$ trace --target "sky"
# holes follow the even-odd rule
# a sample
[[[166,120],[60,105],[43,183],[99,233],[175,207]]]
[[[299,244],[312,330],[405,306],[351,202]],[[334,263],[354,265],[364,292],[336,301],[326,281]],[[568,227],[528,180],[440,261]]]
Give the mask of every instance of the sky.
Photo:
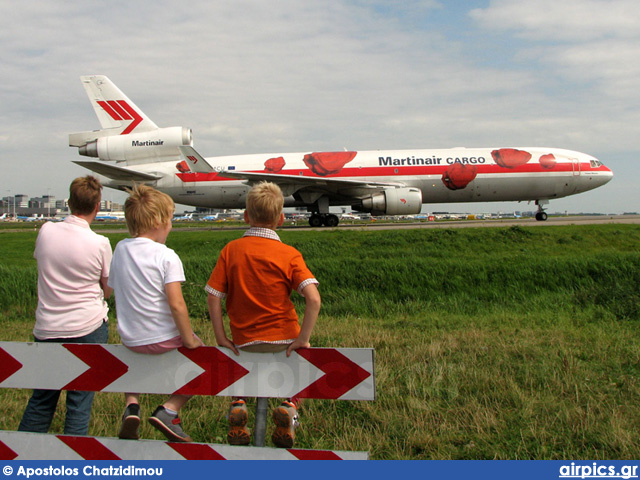
[[[206,0],[114,0],[107,2],[28,0],[20,2],[0,0],[0,165],[0,197],[18,194],[67,198],[70,181],[89,172],[71,162],[84,159],[68,143],[68,133],[100,128],[80,80],[80,75],[106,75],[160,127],[183,126],[193,129],[195,148],[206,157],[247,153],[469,147],[538,146],[564,148],[592,154],[615,172],[613,180],[599,189],[551,202],[547,211],[609,213],[640,211],[640,143],[640,11],[635,0],[487,0],[469,1],[295,0],[213,2]],[[504,204],[428,205],[423,211],[466,211],[471,213],[536,209],[532,204],[512,202]],[[125,195],[106,188],[102,198],[120,201]]]

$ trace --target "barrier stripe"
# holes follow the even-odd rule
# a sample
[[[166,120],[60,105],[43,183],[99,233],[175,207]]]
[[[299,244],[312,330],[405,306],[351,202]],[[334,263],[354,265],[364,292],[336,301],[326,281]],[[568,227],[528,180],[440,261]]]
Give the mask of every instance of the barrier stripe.
[[[242,352],[237,356],[227,349],[216,347],[203,347],[193,350],[182,348],[160,355],[144,355],[133,352],[121,345],[0,342],[0,388],[28,388],[114,392],[134,391],[142,393],[234,396],[280,398],[290,397],[353,400],[375,400],[374,349],[351,349],[317,348],[301,349],[287,357],[285,352],[271,353]]]
[[[122,460],[102,444],[94,437],[83,437],[59,435],[56,437],[70,448],[79,454],[84,460]]]
[[[122,440],[110,437],[98,437],[57,435],[23,432],[0,431],[0,460],[217,460],[368,460],[368,452],[333,451],[300,449],[283,449],[264,447],[238,446],[197,443],[177,443],[155,440]]]

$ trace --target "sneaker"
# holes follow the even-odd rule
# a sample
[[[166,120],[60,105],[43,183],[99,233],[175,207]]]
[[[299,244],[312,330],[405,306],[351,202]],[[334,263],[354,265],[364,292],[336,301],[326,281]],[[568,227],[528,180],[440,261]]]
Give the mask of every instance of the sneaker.
[[[165,435],[168,440],[176,442],[193,442],[192,438],[187,435],[182,429],[181,424],[181,420],[177,414],[173,415],[167,412],[163,406],[158,406],[148,421],[150,424]]]
[[[127,406],[123,415],[120,429],[118,434],[118,438],[123,439],[129,439],[138,440],[139,438],[138,430],[140,423],[140,408],[138,404],[132,403]]]
[[[245,400],[240,399],[232,402],[229,411],[228,416],[229,428],[227,438],[230,445],[250,445],[250,432],[246,425],[248,421],[248,412]]]
[[[295,429],[299,424],[298,420],[297,409],[293,403],[284,400],[280,406],[275,409],[272,416],[276,426],[276,428],[272,435],[272,441],[277,447],[284,448],[289,448],[293,447],[295,436]]]

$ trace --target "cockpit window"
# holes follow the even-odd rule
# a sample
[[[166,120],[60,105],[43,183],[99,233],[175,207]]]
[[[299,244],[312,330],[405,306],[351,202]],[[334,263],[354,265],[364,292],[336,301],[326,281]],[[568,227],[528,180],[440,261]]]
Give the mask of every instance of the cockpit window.
[[[602,166],[602,164],[599,160],[593,159],[591,161],[590,159],[590,164],[591,168],[597,168],[601,166]]]

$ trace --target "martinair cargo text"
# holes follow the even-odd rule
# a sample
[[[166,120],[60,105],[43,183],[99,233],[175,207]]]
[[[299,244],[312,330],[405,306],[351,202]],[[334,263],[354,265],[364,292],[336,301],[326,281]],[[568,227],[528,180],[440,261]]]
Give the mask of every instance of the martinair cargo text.
[[[525,147],[466,148],[411,150],[311,152],[279,154],[258,154],[204,158],[192,147],[192,130],[182,127],[160,128],[150,119],[105,76],[96,75],[80,77],[101,124],[102,130],[70,134],[69,146],[78,147],[80,155],[99,159],[74,162],[108,178],[106,186],[122,189],[136,183],[146,183],[170,195],[177,204],[224,209],[244,208],[246,194],[253,184],[263,181],[276,182],[284,192],[286,207],[306,207],[312,214],[308,222],[313,226],[336,226],[340,219],[329,211],[330,206],[350,206],[355,210],[376,215],[408,215],[420,213],[423,204],[506,201],[534,201],[538,207],[536,218],[544,221],[547,217],[543,208],[550,200],[580,193],[596,188],[610,181],[614,174],[598,160],[587,154],[555,148]]]

